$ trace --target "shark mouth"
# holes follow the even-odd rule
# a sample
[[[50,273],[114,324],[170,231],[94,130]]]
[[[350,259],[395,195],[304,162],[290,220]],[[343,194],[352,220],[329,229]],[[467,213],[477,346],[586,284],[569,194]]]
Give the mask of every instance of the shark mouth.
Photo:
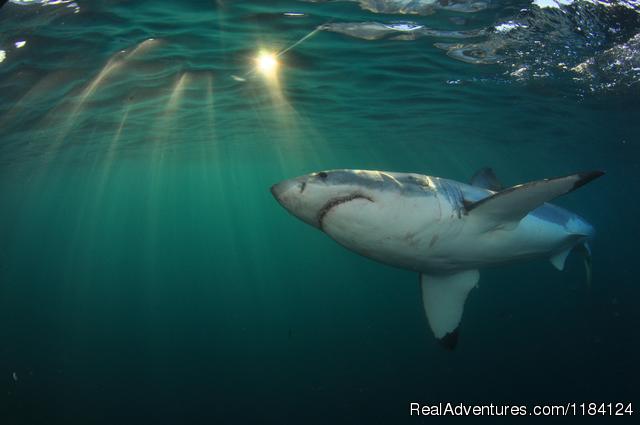
[[[320,230],[324,230],[323,225],[323,221],[326,215],[334,208],[342,204],[344,204],[357,199],[364,199],[370,202],[375,202],[369,197],[361,194],[355,193],[349,195],[333,198],[326,203],[319,211],[317,219]]]

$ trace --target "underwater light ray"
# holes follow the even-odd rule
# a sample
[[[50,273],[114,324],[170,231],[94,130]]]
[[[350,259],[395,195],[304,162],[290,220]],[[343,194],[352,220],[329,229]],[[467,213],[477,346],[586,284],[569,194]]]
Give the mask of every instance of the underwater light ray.
[[[175,86],[173,90],[166,108],[166,113],[175,113],[176,108],[184,93],[185,86],[188,82],[190,78],[189,72],[184,72],[180,77]]]
[[[131,60],[138,56],[147,52],[152,48],[159,44],[159,40],[151,38],[140,43],[129,52],[121,51],[112,56],[107,63],[99,73],[92,81],[86,89],[81,93],[80,100],[76,108],[76,114],[86,101],[102,84],[106,79],[119,69],[125,65]]]
[[[148,157],[147,176],[147,190],[148,194],[145,208],[147,217],[146,222],[147,226],[145,232],[148,236],[146,250],[149,254],[148,263],[150,267],[148,271],[151,281],[157,282],[162,280],[156,275],[158,245],[157,241],[161,234],[160,221],[156,212],[161,201],[162,194],[167,186],[169,168],[164,160],[167,152],[167,143],[175,130],[178,114],[185,89],[190,81],[190,76],[189,72],[183,72],[176,80],[171,90],[169,98],[164,109],[158,114],[156,123],[151,130],[151,136],[153,140]]]
[[[49,131],[50,128],[59,128],[56,135],[52,137],[52,142],[43,156],[52,158],[59,150],[66,136],[70,134],[73,129],[76,125],[81,114],[85,110],[88,100],[112,77],[130,65],[130,61],[147,52],[161,43],[159,39],[150,38],[139,43],[129,51],[122,50],[112,55],[96,76],[89,81],[84,88],[66,96],[58,106],[48,112],[42,119],[43,132]],[[64,118],[58,119],[63,114]]]
[[[206,111],[208,131],[215,144],[216,138],[215,115],[215,103],[214,99],[213,78],[212,74],[208,74],[206,84],[207,88],[206,93],[206,103],[207,107]]]
[[[112,169],[113,164],[115,160],[117,150],[116,148],[119,143],[122,133],[122,131],[128,119],[129,113],[132,108],[131,104],[127,104],[124,108],[121,119],[115,134],[107,146],[107,151],[103,161],[99,154],[97,156],[92,169],[94,169],[101,165],[103,169],[99,170],[98,180],[94,196],[94,210],[98,210],[101,206]]]
[[[131,109],[131,104],[127,104],[125,110],[118,128],[116,132],[107,149],[107,157],[105,166],[109,166],[113,158],[115,151],[115,149],[119,142],[121,137],[122,131],[125,125],[128,118],[129,113]]]
[[[186,87],[191,82],[191,74],[184,71],[176,81],[171,91],[171,94],[165,108],[158,118],[158,123],[153,130],[153,146],[151,154],[151,160],[153,164],[152,171],[152,180],[155,181],[161,173],[162,163],[164,160],[165,150],[167,143],[175,129],[177,118],[177,114],[180,110],[179,106],[184,94]]]
[[[242,82],[246,81],[246,77],[258,72],[264,77],[273,109],[275,113],[271,118],[263,118],[261,112],[256,104],[251,104],[261,122],[263,127],[275,123],[282,135],[282,140],[293,140],[296,134],[300,132],[301,128],[299,124],[300,116],[293,106],[288,102],[283,92],[282,87],[277,71],[280,64],[278,59],[291,50],[295,48],[321,31],[325,24],[318,26],[290,45],[279,51],[275,52],[270,52],[262,49],[255,58],[255,67],[246,73],[244,77],[232,76],[235,81]],[[315,151],[313,156],[316,156]]]

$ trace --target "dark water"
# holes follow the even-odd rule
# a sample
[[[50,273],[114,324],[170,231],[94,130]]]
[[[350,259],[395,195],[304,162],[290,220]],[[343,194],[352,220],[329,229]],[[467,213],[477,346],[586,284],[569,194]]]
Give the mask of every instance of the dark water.
[[[524,404],[597,401],[637,403],[638,359],[640,355],[637,262],[640,108],[638,10],[633,1],[609,6],[585,2],[545,10],[523,1],[494,1],[475,14],[434,8],[428,16],[373,12],[353,2],[245,1],[79,1],[75,3],[9,2],[0,11],[0,387],[0,424],[420,423],[428,420],[408,416],[410,401]],[[582,215],[595,226],[593,285],[587,289],[580,259],[573,255],[561,274],[543,260],[486,270],[467,303],[458,350],[448,353],[435,343],[424,317],[416,275],[359,257],[287,214],[269,195],[271,183],[321,169],[353,168],[416,172],[466,181],[476,169],[491,165],[505,183],[512,184],[589,169],[606,169],[607,176],[556,202]],[[323,29],[279,57],[280,66],[271,77],[255,71],[254,58],[260,50],[282,51],[323,24],[375,22],[391,25],[406,21],[440,31],[485,30],[473,39],[453,39],[451,33],[383,33],[374,40]],[[507,22],[518,27],[504,35],[494,28]]]

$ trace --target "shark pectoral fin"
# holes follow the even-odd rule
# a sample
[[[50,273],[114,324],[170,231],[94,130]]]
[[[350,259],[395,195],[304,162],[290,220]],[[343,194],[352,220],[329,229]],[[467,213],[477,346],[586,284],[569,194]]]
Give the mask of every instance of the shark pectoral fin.
[[[494,191],[499,191],[503,189],[502,185],[491,168],[485,167],[476,172],[471,178],[470,183],[473,186],[479,187],[487,189]]]
[[[559,196],[570,192],[604,174],[600,171],[593,171],[580,173],[558,178],[535,181],[511,187],[476,202],[464,205],[469,215],[482,219],[488,228],[507,225],[511,223],[517,223],[531,211],[545,203]]]
[[[457,345],[458,335],[458,327],[462,317],[465,301],[470,290],[475,287],[479,279],[479,270],[467,270],[458,273],[445,275],[420,275],[423,304],[429,324],[435,336],[445,348],[452,350]]]
[[[564,270],[565,263],[567,258],[571,251],[572,251],[573,247],[570,247],[566,249],[553,255],[550,259],[550,261],[555,268],[560,271]]]

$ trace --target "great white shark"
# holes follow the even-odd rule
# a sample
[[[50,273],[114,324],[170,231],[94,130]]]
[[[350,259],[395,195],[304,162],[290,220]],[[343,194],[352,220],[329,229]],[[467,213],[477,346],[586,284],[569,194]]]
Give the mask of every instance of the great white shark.
[[[474,175],[470,184],[421,174],[345,169],[318,172],[283,181],[273,186],[271,192],[280,204],[294,216],[324,232],[343,246],[366,257],[394,266],[419,272],[423,305],[430,326],[435,336],[446,348],[453,349],[458,342],[458,331],[467,295],[478,284],[480,268],[536,258],[548,258],[557,269],[563,270],[566,258],[573,249],[580,249],[584,254],[590,280],[590,251],[587,242],[594,236],[594,228],[581,217],[548,201],[574,190],[604,174],[598,170],[530,182],[503,189],[491,169],[485,167]]]

